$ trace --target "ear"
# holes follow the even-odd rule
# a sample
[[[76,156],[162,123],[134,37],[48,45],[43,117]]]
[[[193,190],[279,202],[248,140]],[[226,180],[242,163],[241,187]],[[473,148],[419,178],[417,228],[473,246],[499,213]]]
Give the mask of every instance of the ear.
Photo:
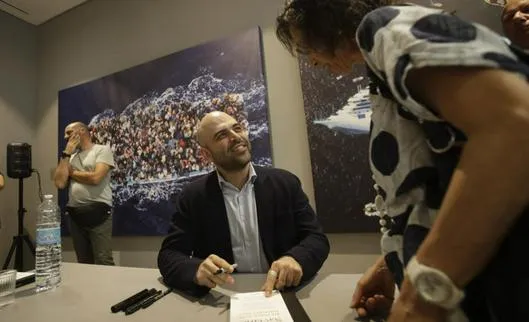
[[[249,128],[249,124],[248,122],[244,122],[244,124],[242,124],[243,128],[243,131],[247,139],[249,139],[249,132],[250,134]]]
[[[212,158],[211,152],[206,148],[201,146],[202,147],[199,147],[201,155],[203,156],[203,158],[211,162],[213,161]]]

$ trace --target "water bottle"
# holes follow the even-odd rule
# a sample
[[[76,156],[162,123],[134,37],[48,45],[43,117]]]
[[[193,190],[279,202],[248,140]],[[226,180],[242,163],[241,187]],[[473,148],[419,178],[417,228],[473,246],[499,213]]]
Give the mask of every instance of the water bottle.
[[[61,244],[60,211],[58,206],[53,199],[53,194],[44,195],[44,200],[38,207],[36,235],[36,291],[40,292],[56,288],[61,283],[61,255],[62,249]]]

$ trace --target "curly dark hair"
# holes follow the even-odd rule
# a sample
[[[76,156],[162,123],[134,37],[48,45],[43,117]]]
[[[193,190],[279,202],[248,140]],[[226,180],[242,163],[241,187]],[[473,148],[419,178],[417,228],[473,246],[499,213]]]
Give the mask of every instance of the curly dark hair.
[[[303,54],[307,53],[309,49],[333,55],[338,47],[345,42],[354,41],[356,30],[365,15],[378,8],[398,2],[393,0],[287,0],[285,7],[280,15],[276,18],[276,35],[280,41],[292,55],[299,53]],[[295,40],[292,31],[299,32],[299,39]]]

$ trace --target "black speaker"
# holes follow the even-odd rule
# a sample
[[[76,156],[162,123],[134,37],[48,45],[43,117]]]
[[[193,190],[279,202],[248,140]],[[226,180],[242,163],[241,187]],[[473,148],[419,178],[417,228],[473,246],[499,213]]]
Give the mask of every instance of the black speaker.
[[[24,143],[9,143],[7,146],[7,173],[8,177],[13,178],[26,178],[31,176],[32,170],[31,145]]]

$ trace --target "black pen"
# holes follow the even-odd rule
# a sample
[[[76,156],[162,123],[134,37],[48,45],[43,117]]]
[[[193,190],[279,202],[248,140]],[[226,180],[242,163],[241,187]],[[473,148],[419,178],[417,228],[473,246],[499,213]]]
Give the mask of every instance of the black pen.
[[[139,301],[128,307],[124,310],[126,316],[133,313],[140,309],[145,302],[146,301],[162,292],[157,290],[153,288],[154,289],[149,290],[148,296],[144,298]]]
[[[218,269],[213,275],[217,275],[222,274],[228,272],[223,268],[222,267]],[[236,269],[238,265],[239,264],[234,263],[236,264],[231,265],[233,269]]]
[[[111,312],[114,313],[124,310],[126,308],[139,300],[144,298],[144,296],[148,294],[150,290],[146,289],[143,290],[116,304],[111,307]]]
[[[142,304],[142,309],[144,309],[148,307],[158,300],[160,299],[171,292],[172,290],[172,288],[168,288],[164,293],[157,295],[154,297],[150,298]]]

